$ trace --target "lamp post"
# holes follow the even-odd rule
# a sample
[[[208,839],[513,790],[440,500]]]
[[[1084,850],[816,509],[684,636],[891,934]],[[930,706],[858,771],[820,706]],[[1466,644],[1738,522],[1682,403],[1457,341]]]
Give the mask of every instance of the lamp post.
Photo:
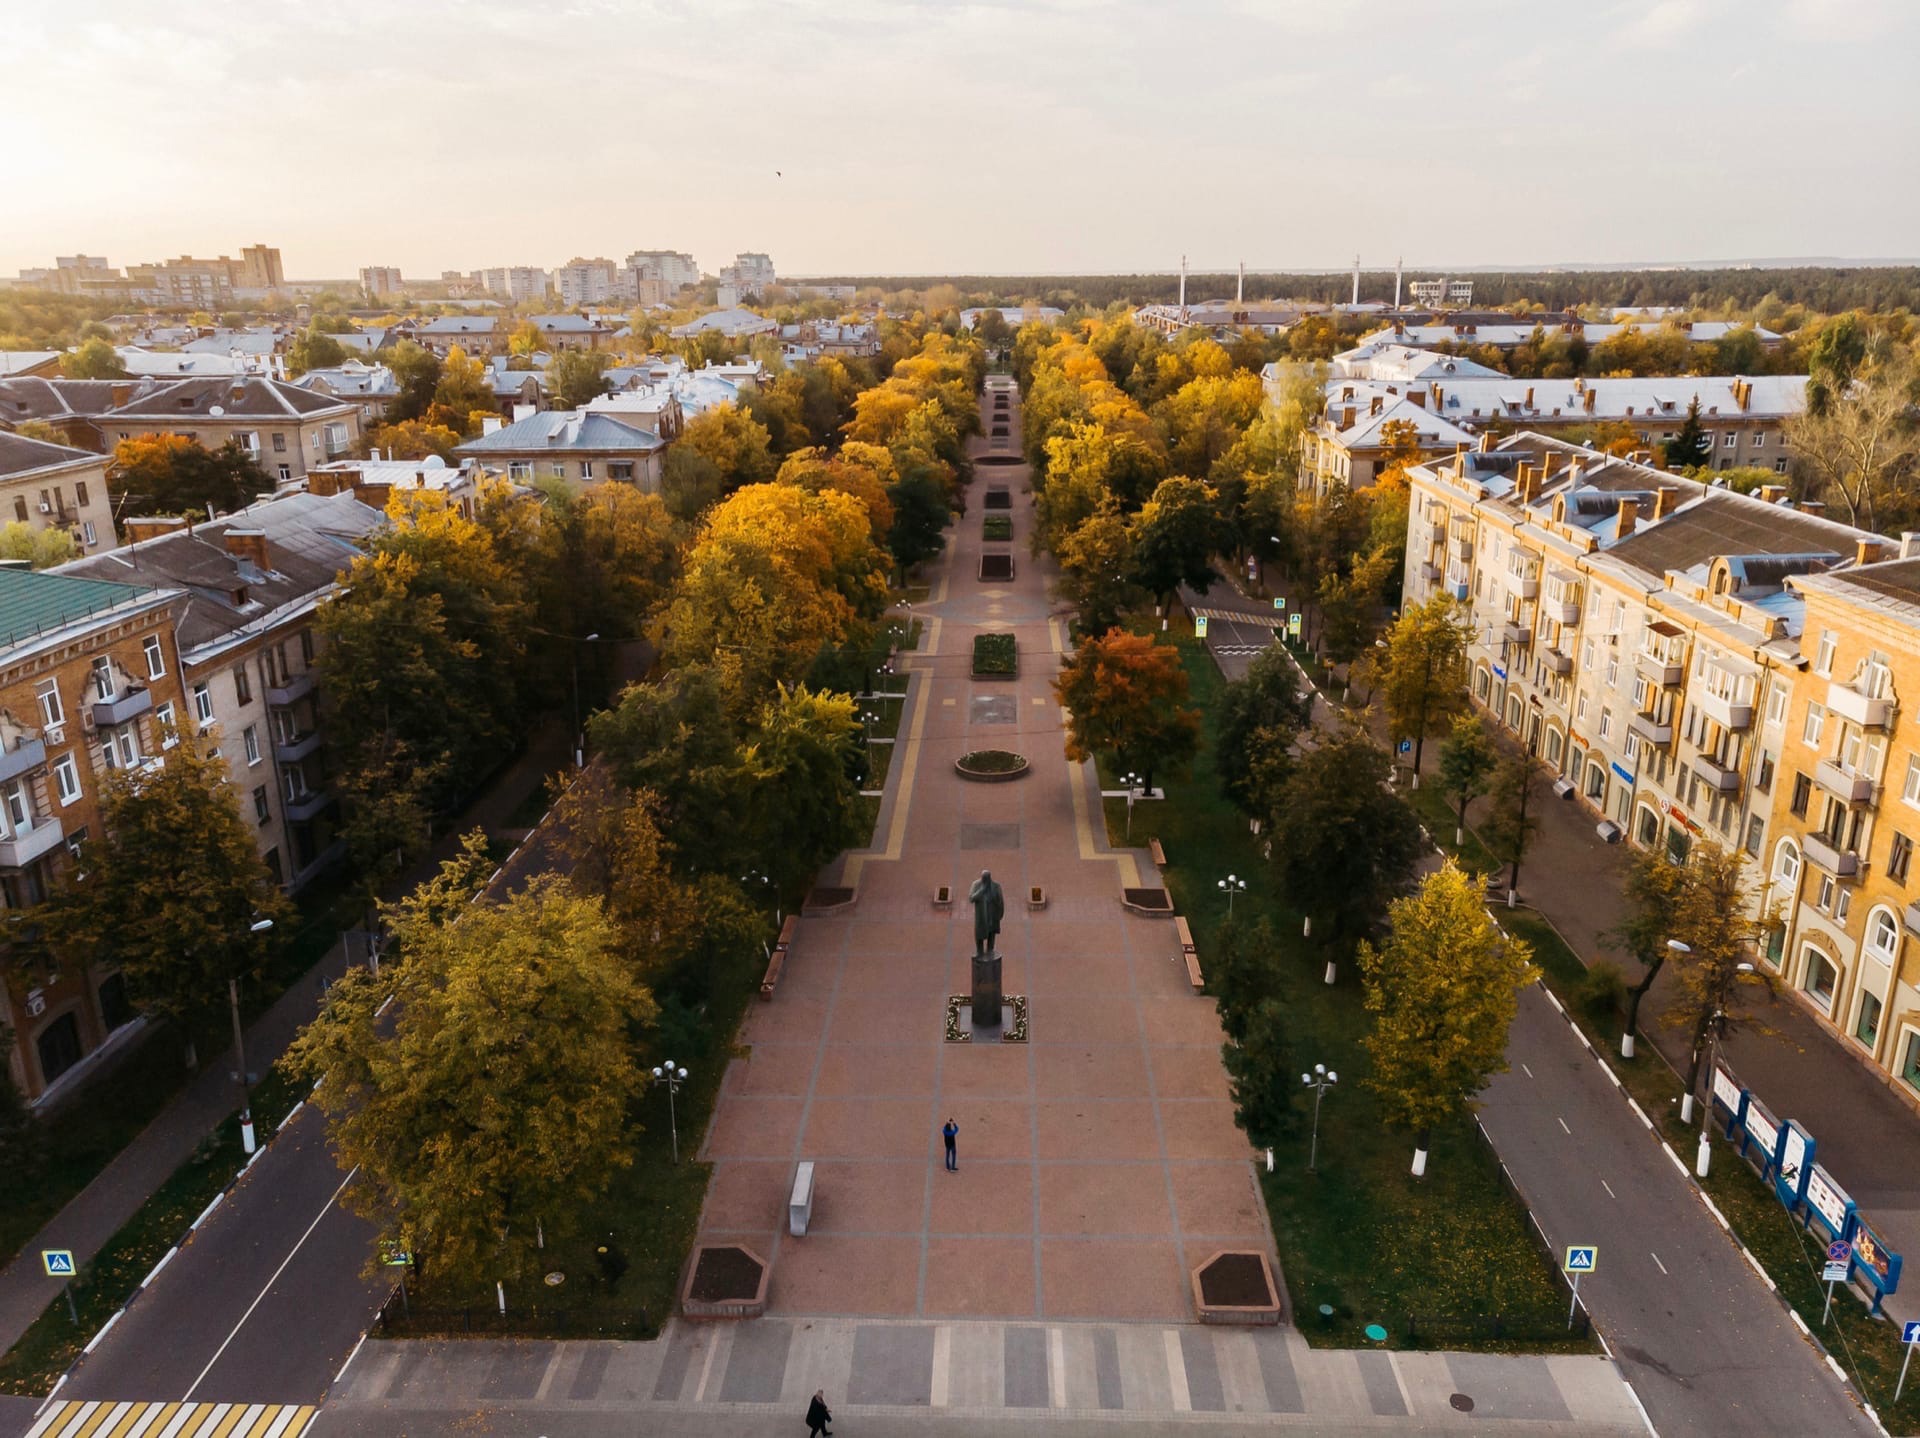
[[[576,769],[584,768],[584,736],[581,725],[578,672],[579,644],[585,642],[596,642],[600,636],[595,632],[581,637],[575,641],[572,650],[572,707],[575,738],[574,752]]]
[[[686,1067],[676,1067],[670,1058],[663,1066],[654,1066],[651,1071],[656,1081],[665,1081],[669,1095],[670,1131],[674,1164],[678,1164],[677,1139],[677,1121],[674,1103],[674,1098],[680,1085],[689,1076]]]
[[[1126,788],[1127,813],[1126,824],[1126,838],[1130,843],[1131,833],[1131,822],[1134,804],[1138,795],[1138,787],[1142,778],[1137,774],[1130,772],[1121,776],[1121,782]]]
[[[244,1152],[251,1155],[257,1148],[255,1130],[250,1111],[250,1087],[244,1048],[244,1035],[237,990],[237,977],[230,977],[228,986],[236,1065],[236,1077],[240,1091],[240,1125]],[[256,935],[262,934],[273,928],[273,919],[257,919],[250,924],[249,933]]]
[[[1726,981],[1728,992],[1717,1004],[1709,1019],[1708,1032],[1707,1074],[1708,1094],[1703,1106],[1701,1128],[1698,1140],[1695,1169],[1698,1177],[1707,1178],[1710,1169],[1712,1117],[1712,1088],[1717,1058],[1717,1045],[1726,1020],[1725,1003],[1730,994],[1732,984],[1737,982],[1740,975],[1754,973],[1754,966],[1749,961],[1736,964]]]
[[[1316,1063],[1312,1073],[1301,1075],[1303,1086],[1316,1092],[1310,1144],[1309,1171],[1315,1171],[1317,1163],[1317,1135],[1321,1104],[1326,1090],[1338,1084],[1337,1073],[1326,1069],[1324,1064]]]
[[[1247,885],[1246,881],[1230,873],[1225,879],[1217,881],[1217,888],[1226,893],[1229,901],[1229,918],[1232,919],[1234,900],[1237,893],[1246,891]]]

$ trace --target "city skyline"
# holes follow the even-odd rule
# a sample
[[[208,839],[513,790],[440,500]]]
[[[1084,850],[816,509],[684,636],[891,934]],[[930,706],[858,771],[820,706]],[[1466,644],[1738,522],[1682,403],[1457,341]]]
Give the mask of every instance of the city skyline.
[[[285,249],[289,278],[351,278],[363,264],[397,265],[410,277],[658,247],[690,250],[710,273],[739,249],[770,251],[785,274],[1093,273],[1170,270],[1186,252],[1197,269],[1343,269],[1359,251],[1368,268],[1476,266],[1592,265],[1832,255],[1859,260],[1910,252],[1920,197],[1875,180],[1920,166],[1920,120],[1900,101],[1899,66],[1920,38],[1920,17],[1879,0],[1676,0],[1547,17],[1493,0],[1450,13],[1444,32],[1427,33],[1428,12],[1397,0],[1350,14],[1213,2],[1172,14],[1142,6],[835,3],[771,7],[749,0],[688,13],[583,2],[536,13],[503,3],[379,10],[351,1],[322,16],[264,13],[222,1],[177,13],[110,3],[84,22],[63,14],[16,17],[17,49],[37,62],[13,81],[25,129],[0,274],[82,251],[120,264],[226,252],[260,237]],[[1499,205],[1499,224],[1464,221],[1450,239],[1414,206]],[[1848,133],[1874,142],[1833,146],[1830,95],[1845,86]],[[477,224],[444,224],[494,190],[500,200]],[[599,57],[630,53],[647,59],[609,73]],[[580,85],[583,64],[609,83]]]

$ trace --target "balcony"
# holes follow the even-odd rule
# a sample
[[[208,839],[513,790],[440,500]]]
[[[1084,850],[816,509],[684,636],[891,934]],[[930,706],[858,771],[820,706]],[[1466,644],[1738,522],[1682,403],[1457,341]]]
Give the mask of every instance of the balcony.
[[[1860,862],[1858,854],[1850,850],[1842,850],[1817,831],[1803,835],[1803,848],[1807,860],[1835,877],[1844,879],[1857,877]]]
[[[1546,607],[1546,614],[1564,626],[1573,627],[1577,626],[1581,617],[1581,606],[1576,599],[1554,599],[1550,598]]]
[[[325,790],[313,790],[287,802],[285,811],[288,821],[298,823],[310,821],[333,803],[333,796]]]
[[[46,743],[40,738],[24,739],[13,749],[0,755],[0,783],[12,779],[46,765]]]
[[[1573,667],[1573,661],[1571,656],[1555,648],[1548,648],[1542,652],[1540,657],[1550,672],[1560,675],[1569,675]]]
[[[1637,713],[1629,718],[1628,729],[1647,743],[1662,748],[1669,746],[1673,738],[1673,727],[1671,722],[1660,722],[1648,715]]]
[[[0,869],[15,870],[25,867],[60,846],[64,838],[63,824],[56,818],[48,818],[41,821],[32,828],[16,832],[13,837],[0,842]]]
[[[1749,702],[1738,701],[1703,688],[1692,697],[1696,708],[1708,718],[1730,732],[1744,732],[1751,727],[1753,719],[1753,705]]]
[[[1903,912],[1903,922],[1908,931],[1913,934],[1920,935],[1920,900],[1908,905]]]
[[[1643,650],[1636,654],[1635,661],[1637,670],[1653,684],[1666,689],[1680,686],[1684,676],[1684,666],[1676,661],[1670,661],[1661,655]]]
[[[1455,535],[1452,541],[1453,551],[1456,557],[1463,561],[1471,561],[1474,551],[1473,542],[1470,536]]]
[[[289,678],[280,686],[270,686],[267,691],[267,703],[273,707],[289,707],[311,694],[314,687],[313,671],[308,670]]]
[[[1442,578],[1442,571],[1438,566],[1430,562],[1421,563],[1419,571],[1422,581],[1431,586],[1437,586]]]
[[[118,725],[152,710],[153,704],[150,691],[143,687],[125,690],[112,699],[95,701],[92,710],[96,725],[105,727]]]
[[[1694,767],[1700,778],[1719,793],[1734,793],[1740,788],[1741,780],[1739,772],[1708,756],[1702,755],[1695,762]]]
[[[1533,632],[1529,625],[1517,623],[1508,623],[1501,626],[1500,636],[1503,642],[1509,646],[1523,648],[1530,646],[1533,638]]]
[[[281,763],[296,763],[314,753],[320,746],[322,739],[319,730],[311,730],[304,734],[297,735],[285,740],[276,737],[273,744],[274,758]]]
[[[1882,730],[1890,727],[1895,701],[1890,697],[1870,697],[1845,682],[1835,681],[1828,687],[1827,708],[1839,717],[1868,730]]]
[[[1522,577],[1514,580],[1512,584],[1512,592],[1524,600],[1533,600],[1538,598],[1540,590],[1540,583],[1537,577],[1530,578]]]
[[[1816,765],[1812,776],[1819,787],[1848,804],[1863,804],[1870,801],[1874,790],[1873,779],[1846,768],[1829,758],[1822,758]]]

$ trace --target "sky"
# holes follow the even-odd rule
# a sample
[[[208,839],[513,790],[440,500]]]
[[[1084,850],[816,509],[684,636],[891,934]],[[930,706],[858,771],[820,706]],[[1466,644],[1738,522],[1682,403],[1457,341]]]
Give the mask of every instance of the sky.
[[[742,250],[769,251],[781,274],[1079,273],[1197,269],[1375,268],[1681,261],[1794,256],[1895,257],[1920,254],[1920,106],[1911,89],[1920,7],[1909,0],[1367,0],[1003,0],[548,0],[332,0],[319,6],[274,0],[96,0],[72,5],[0,0],[10,165],[0,192],[0,275],[79,251],[128,263],[278,244],[290,279],[352,277],[363,264],[397,264],[409,277],[656,248],[689,250],[710,274]]]

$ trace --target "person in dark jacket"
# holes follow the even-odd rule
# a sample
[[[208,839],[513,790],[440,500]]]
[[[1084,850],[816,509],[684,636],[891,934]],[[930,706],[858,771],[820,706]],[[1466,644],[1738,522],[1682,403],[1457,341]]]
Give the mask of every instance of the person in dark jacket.
[[[810,1435],[816,1438],[823,1434],[830,1435],[832,1416],[824,1400],[824,1390],[817,1390],[810,1403],[806,1419]]]

